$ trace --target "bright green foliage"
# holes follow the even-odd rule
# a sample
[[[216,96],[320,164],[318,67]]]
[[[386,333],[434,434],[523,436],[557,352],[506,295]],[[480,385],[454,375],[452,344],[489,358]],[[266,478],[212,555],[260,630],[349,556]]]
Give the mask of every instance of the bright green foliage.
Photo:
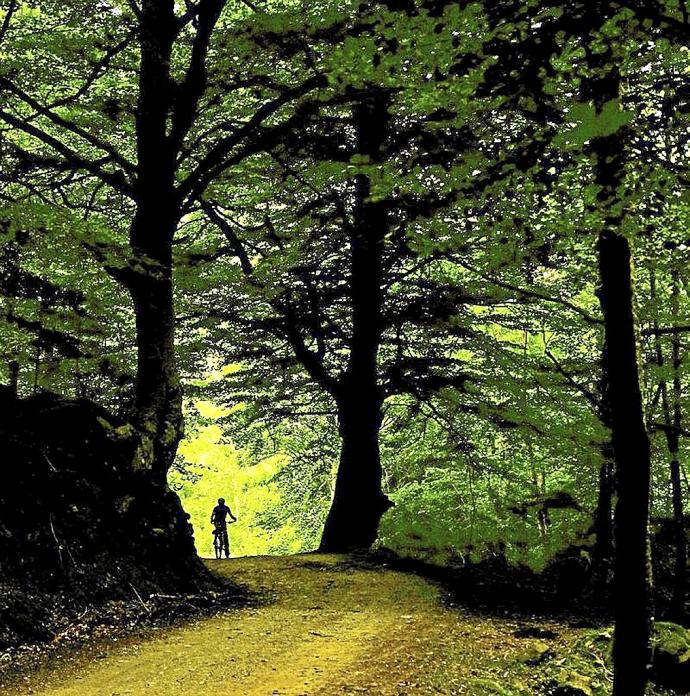
[[[305,540],[300,537],[298,523],[290,524],[289,520],[281,519],[278,513],[284,502],[284,495],[274,480],[290,463],[288,456],[280,453],[253,462],[224,435],[223,429],[214,422],[222,414],[221,410],[205,401],[195,404],[204,422],[179,446],[180,465],[170,474],[170,485],[179,495],[194,527],[196,544],[200,555],[209,557],[213,555],[213,527],[210,522],[211,513],[218,497],[223,497],[239,521],[229,528],[232,556],[295,553],[304,550]]]
[[[614,101],[606,103],[598,113],[592,104],[576,104],[570,110],[567,116],[568,120],[573,122],[576,126],[563,134],[562,138],[564,142],[581,146],[595,138],[609,136],[633,120],[634,115],[621,109],[620,105]]]
[[[563,23],[572,3],[523,2],[512,18],[505,3],[412,3],[418,11],[402,11],[390,4],[281,1],[261,3],[262,13],[235,0],[227,3],[211,45],[208,84],[177,173],[181,183],[222,135],[250,120],[264,104],[310,76],[324,78],[317,88],[277,109],[252,137],[267,144],[225,168],[186,209],[174,246],[179,358],[189,400],[187,436],[170,479],[192,517],[199,551],[210,554],[210,509],[222,494],[240,519],[230,530],[234,554],[285,553],[315,548],[331,497],[339,444],[334,402],[296,360],[281,322],[280,303],[297,306],[306,348],[323,355],[329,374],[343,372],[348,352],[348,256],[343,232],[354,179],[366,174],[374,201],[386,201],[397,221],[385,241],[388,291],[379,368],[387,395],[381,441],[386,490],[397,505],[384,517],[379,544],[436,561],[481,559],[498,553],[540,569],[568,545],[591,545],[603,446],[609,437],[600,415],[602,332],[594,241],[602,223],[591,153],[591,141],[623,131],[630,134],[626,179],[621,192],[622,230],[634,243],[644,393],[654,449],[653,518],[671,515],[661,383],[672,380],[670,335],[653,328],[687,325],[690,201],[687,194],[688,55],[625,10],[584,39]],[[121,169],[98,145],[70,130],[65,143],[102,171],[60,170],[50,146],[5,120],[0,134],[1,340],[3,381],[8,382],[13,361],[20,365],[19,390],[23,396],[45,389],[96,400],[129,417],[135,368],[135,328],[131,301],[116,279],[119,272],[148,262],[133,256],[126,239],[134,201],[102,178]],[[134,163],[137,54],[131,3],[37,2],[22,3],[0,45],[0,77],[6,77],[82,131],[116,144],[121,156]],[[393,147],[377,165],[353,149],[350,120],[356,99],[389,89]],[[598,104],[577,95],[589,73],[588,54],[619,65],[625,90],[621,99]],[[0,108],[62,136],[63,128],[2,85]],[[508,49],[535,36],[548,54],[514,72],[501,72]],[[203,205],[212,202],[247,250],[248,274],[230,237],[212,223]],[[171,59],[178,79],[191,50],[191,24]],[[83,95],[61,105],[110,51],[115,51]],[[688,369],[682,336],[681,406],[688,404]],[[573,503],[539,517],[547,500]],[[406,388],[392,384],[399,364],[405,364]],[[675,273],[679,277],[677,307],[669,303]],[[302,108],[295,127],[274,132]],[[680,17],[680,3],[662,3],[673,17]],[[684,430],[680,448],[683,465],[689,453]]]

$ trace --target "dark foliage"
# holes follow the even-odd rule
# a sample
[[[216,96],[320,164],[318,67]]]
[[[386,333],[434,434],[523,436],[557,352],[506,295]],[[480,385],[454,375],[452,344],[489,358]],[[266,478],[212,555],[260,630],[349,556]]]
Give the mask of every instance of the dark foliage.
[[[4,416],[0,428],[4,454],[3,471],[6,481],[0,493],[0,649],[21,641],[42,641],[52,638],[57,628],[86,607],[117,599],[142,599],[156,593],[196,593],[222,589],[221,582],[210,576],[194,552],[192,532],[176,494],[131,470],[135,443],[126,424],[116,420],[106,410],[86,401],[70,401],[45,393],[21,401],[4,389],[0,394]]]

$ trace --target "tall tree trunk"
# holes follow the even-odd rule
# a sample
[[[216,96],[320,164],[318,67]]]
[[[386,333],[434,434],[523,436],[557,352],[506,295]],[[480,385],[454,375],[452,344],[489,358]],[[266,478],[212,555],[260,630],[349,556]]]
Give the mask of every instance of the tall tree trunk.
[[[604,318],[605,366],[610,408],[612,441],[615,459],[617,499],[614,516],[614,592],[613,596],[615,624],[612,654],[614,671],[613,696],[644,696],[651,654],[650,641],[652,615],[649,533],[651,450],[645,419],[638,363],[638,340],[634,307],[634,286],[631,251],[628,239],[622,232],[626,214],[626,202],[623,198],[626,154],[630,133],[629,126],[621,125],[611,133],[593,138],[590,146],[595,162],[595,182],[599,188],[596,211],[602,216],[597,245],[600,281],[599,296]],[[598,114],[612,104],[620,104],[621,79],[614,52],[610,44],[605,51],[598,51],[590,56],[593,77],[583,85],[585,94],[593,96]]]
[[[614,556],[613,503],[613,497],[615,490],[615,456],[612,442],[610,438],[601,446],[602,461],[599,473],[599,481],[597,505],[594,516],[594,522],[595,542],[593,552],[593,560],[595,589],[599,597],[606,597],[610,582]],[[611,411],[607,367],[607,347],[604,343],[601,355],[601,378],[599,384],[600,405],[598,411],[599,420],[609,432],[611,428]]]
[[[672,408],[669,408],[668,399],[665,405],[667,427],[666,434],[670,460],[670,478],[671,482],[675,548],[674,583],[670,612],[672,620],[683,623],[686,617],[685,604],[687,589],[687,546],[681,478],[681,467],[679,459],[679,442],[682,423],[682,388],[680,371],[682,359],[681,354],[681,335],[677,331],[672,334],[672,368],[673,372],[672,391]],[[674,270],[672,277],[671,312],[673,323],[677,324],[679,316],[679,284],[678,273]]]
[[[170,72],[170,58],[177,30],[174,0],[144,0],[141,11],[140,36],[141,55],[137,117],[137,209],[130,231],[130,242],[135,254],[137,267],[129,286],[135,309],[137,336],[136,417],[143,441],[136,466],[149,472],[157,483],[164,483],[168,468],[172,464],[183,427],[181,390],[174,345],[175,323],[172,270],[172,242],[180,214],[175,194],[175,150],[167,133],[173,90]]]
[[[320,550],[338,552],[369,548],[376,539],[380,519],[391,504],[382,491],[382,471],[379,446],[379,435],[382,419],[383,394],[378,375],[378,353],[383,327],[382,310],[384,298],[382,268],[385,236],[389,226],[385,202],[370,200],[371,184],[368,176],[360,173],[355,180],[356,204],[350,238],[350,292],[352,307],[352,327],[349,363],[338,390],[336,401],[342,446],[333,499],[323,532]],[[355,107],[354,119],[358,132],[358,150],[373,163],[381,161],[388,121],[388,97],[383,93]]]
[[[172,271],[168,265],[155,273],[139,276],[130,288],[135,308],[137,347],[136,406],[136,419],[141,432],[142,440],[137,466],[150,472],[156,481],[164,484],[168,469],[172,463],[183,428],[181,388],[175,354],[175,317],[174,313]]]
[[[680,374],[681,362],[681,341],[679,332],[673,332],[671,348],[672,356],[672,401],[669,397],[667,383],[663,378],[659,385],[664,421],[666,442],[670,460],[670,476],[673,518],[673,536],[675,549],[673,587],[669,616],[672,620],[681,623],[685,621],[685,602],[687,591],[687,541],[686,537],[679,451],[680,432],[682,425],[682,387]],[[673,324],[677,324],[679,317],[678,297],[679,293],[679,284],[677,271],[672,271],[671,314]],[[665,362],[656,310],[654,319],[656,362],[660,368],[664,368]],[[650,269],[650,288],[652,302],[656,309],[658,300],[655,271]]]
[[[381,516],[392,505],[382,491],[381,483],[382,473],[379,448],[379,432],[381,421],[381,405],[379,396],[364,391],[367,385],[353,383],[352,388],[338,400],[339,433],[342,439],[340,458],[333,499],[323,532],[320,550],[327,552],[345,552],[369,548],[376,539]]]
[[[613,649],[614,673],[614,696],[644,696],[649,658],[651,603],[648,531],[650,471],[650,445],[645,424],[638,369],[630,247],[625,237],[609,229],[600,234],[598,246],[601,285],[600,296],[604,317],[608,349],[607,370],[610,386],[612,434],[616,465],[618,498],[615,511],[615,584],[614,605],[615,625]]]

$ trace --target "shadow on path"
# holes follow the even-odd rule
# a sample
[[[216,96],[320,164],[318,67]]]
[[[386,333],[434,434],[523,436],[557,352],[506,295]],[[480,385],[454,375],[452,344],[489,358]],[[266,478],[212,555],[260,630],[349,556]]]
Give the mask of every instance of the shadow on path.
[[[35,673],[20,687],[6,693],[10,696],[32,693],[36,696],[201,696],[216,695],[259,696],[279,694],[285,696],[370,693],[385,696],[444,694],[536,694],[535,670],[521,659],[526,641],[513,635],[525,625],[508,618],[449,609],[441,601],[438,586],[419,576],[378,567],[364,567],[346,557],[310,554],[290,557],[255,557],[206,562],[213,570],[273,599],[261,605],[228,610],[219,615],[153,631],[146,638],[113,642],[104,646],[97,661],[66,660]],[[569,643],[577,639],[577,629],[537,621],[541,629],[549,629],[555,637],[550,641],[555,651],[567,651]]]

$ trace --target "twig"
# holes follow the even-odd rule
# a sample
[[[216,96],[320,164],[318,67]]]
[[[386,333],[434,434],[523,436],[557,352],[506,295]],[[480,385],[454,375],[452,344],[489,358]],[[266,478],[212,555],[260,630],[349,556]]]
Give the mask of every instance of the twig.
[[[42,453],[46,461],[49,465],[53,472],[57,472],[56,468],[51,461],[44,450],[42,450]]]
[[[77,565],[76,561],[67,543],[61,544],[56,534],[51,513],[49,516],[49,521],[52,534],[57,546],[59,555],[60,563],[63,568],[62,550],[64,549],[66,551],[73,566],[76,567]]]
[[[570,373],[567,372],[553,354],[547,349],[545,349],[545,356],[549,358],[554,365],[558,373],[575,389],[584,396],[587,401],[592,405],[596,413],[599,413],[601,409],[601,402],[599,398],[583,385],[579,384]]]
[[[61,567],[64,567],[63,559],[62,554],[62,547],[57,537],[53,523],[52,512],[49,516],[49,523],[52,534],[55,541],[58,552],[59,560]]]
[[[149,596],[149,600],[167,600],[179,602],[192,603],[196,601],[206,602],[210,601],[215,602],[220,602],[230,600],[239,600],[246,599],[246,595],[241,593],[227,592],[219,593],[211,591],[207,594],[175,595],[159,593],[154,593]]]
[[[129,584],[137,598],[144,608],[149,615],[152,612],[144,601],[134,585],[130,582]]]

